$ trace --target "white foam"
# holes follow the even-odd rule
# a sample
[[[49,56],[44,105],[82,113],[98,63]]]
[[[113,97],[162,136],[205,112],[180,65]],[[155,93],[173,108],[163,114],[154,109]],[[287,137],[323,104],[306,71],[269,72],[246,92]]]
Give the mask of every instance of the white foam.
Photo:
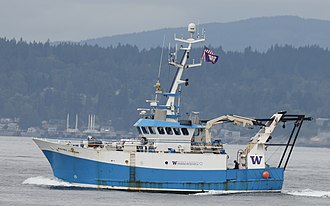
[[[330,197],[330,191],[322,191],[307,189],[303,189],[305,190],[291,191],[283,191],[282,193],[288,194],[291,195],[298,196],[315,197],[319,197],[326,198]]]
[[[56,178],[52,178],[40,176],[36,177],[32,177],[25,180],[22,184],[34,185],[43,186],[57,186],[70,187],[73,185],[69,183]]]
[[[29,185],[45,186],[50,187],[48,186],[55,187],[72,187],[91,188],[100,188],[100,187],[92,185],[81,184],[73,183],[66,182],[57,178],[53,177],[48,177],[39,176],[35,177],[31,177],[25,180],[22,184]],[[330,191],[322,191],[307,189],[302,189],[304,190],[288,191],[282,191],[283,194],[298,196],[314,197],[329,198],[330,196]],[[224,195],[242,193],[251,192],[253,191],[220,191],[210,190],[212,191],[192,194],[195,195],[200,196],[211,195],[209,196],[216,195]]]
[[[85,185],[73,183],[66,182],[57,178],[53,177],[47,177],[39,176],[37,177],[31,177],[25,180],[22,184],[33,185],[42,186],[46,186],[63,187],[79,187],[90,188],[94,188],[94,187],[89,185]]]
[[[244,191],[221,191],[209,190],[211,191],[200,193],[196,193],[192,195],[196,195],[199,196],[210,195],[225,195],[232,194],[241,193]]]

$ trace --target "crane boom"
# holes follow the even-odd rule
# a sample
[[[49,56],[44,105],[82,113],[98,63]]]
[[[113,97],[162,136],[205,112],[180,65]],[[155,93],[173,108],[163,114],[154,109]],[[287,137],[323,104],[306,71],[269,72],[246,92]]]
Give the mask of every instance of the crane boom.
[[[211,142],[211,134],[209,130],[213,125],[220,124],[224,122],[233,122],[234,125],[245,127],[249,126],[253,126],[256,121],[255,119],[251,119],[251,118],[234,115],[224,115],[210,120],[206,122],[205,129],[205,141],[207,142]]]

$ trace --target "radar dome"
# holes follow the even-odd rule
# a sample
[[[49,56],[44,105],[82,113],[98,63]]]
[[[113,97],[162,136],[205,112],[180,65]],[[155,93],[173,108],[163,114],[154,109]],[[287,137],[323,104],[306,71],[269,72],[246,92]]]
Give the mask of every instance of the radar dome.
[[[194,23],[190,23],[188,26],[188,32],[193,33],[196,31],[196,25]]]

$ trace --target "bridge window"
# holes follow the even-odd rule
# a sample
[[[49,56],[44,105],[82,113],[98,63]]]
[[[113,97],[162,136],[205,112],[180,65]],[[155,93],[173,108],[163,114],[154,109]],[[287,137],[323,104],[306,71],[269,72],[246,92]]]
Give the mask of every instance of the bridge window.
[[[149,127],[148,127],[150,134],[156,134],[155,130],[153,129],[155,128]]]
[[[177,135],[181,135],[180,129],[178,128],[173,128],[173,130],[176,136]]]
[[[189,133],[187,129],[188,128],[181,128],[182,134],[187,136],[188,134],[189,136]]]
[[[157,128],[159,134],[164,135],[165,133],[165,131],[163,127],[157,127]]]
[[[138,133],[141,134],[142,134],[142,132],[140,128],[141,127],[137,127]]]
[[[173,132],[171,128],[170,127],[166,127],[165,129],[167,134],[169,135],[173,135]]]
[[[149,134],[149,133],[146,128],[147,127],[141,127],[144,134]]]

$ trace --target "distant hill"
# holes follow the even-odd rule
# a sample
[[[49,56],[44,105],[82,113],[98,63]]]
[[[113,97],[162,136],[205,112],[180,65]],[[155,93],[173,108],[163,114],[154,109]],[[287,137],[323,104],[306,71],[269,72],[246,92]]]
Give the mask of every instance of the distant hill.
[[[67,114],[77,114],[81,117],[86,117],[90,114],[95,114],[98,122],[112,122],[113,127],[119,130],[129,130],[139,116],[136,108],[147,106],[145,100],[154,98],[154,84],[157,78],[161,48],[146,50],[139,50],[136,46],[122,45],[116,47],[102,48],[95,46],[81,45],[68,43],[52,46],[48,43],[30,43],[0,38],[0,117],[9,118],[19,118],[21,127],[26,129],[31,126],[40,126],[42,120],[64,120]],[[187,118],[186,112],[199,111],[201,119],[210,119],[222,114],[235,114],[251,117],[268,117],[277,111],[286,110],[292,113],[302,113],[316,118],[321,117],[330,118],[330,89],[330,50],[314,46],[310,46],[295,48],[291,46],[273,46],[265,52],[259,52],[248,48],[241,52],[224,51],[220,48],[210,48],[220,57],[217,64],[204,63],[203,68],[187,70],[182,79],[189,78],[189,86],[182,88],[182,97],[180,107],[182,119]],[[168,67],[164,57],[160,80],[163,90],[167,92],[176,70]],[[315,136],[316,128],[303,132],[307,136]],[[201,50],[196,49],[191,54],[191,59],[196,55],[200,56]],[[80,125],[87,125],[86,118],[80,118]],[[160,101],[165,102],[166,98],[162,97]]]
[[[241,51],[250,46],[254,49],[261,51],[265,51],[275,44],[282,45],[288,44],[296,47],[308,45],[317,45],[324,48],[330,48],[330,21],[313,19],[306,19],[295,16],[277,16],[275,17],[262,17],[226,23],[211,23],[200,25],[200,28],[205,28],[207,36],[207,44],[211,44],[213,47],[217,47],[221,46],[224,50]],[[135,45],[140,49],[147,48],[145,49],[154,48],[161,45],[165,34],[167,42],[172,39],[175,32],[179,37],[182,34],[186,34],[185,27],[179,28],[167,28],[151,31],[119,35],[85,40],[79,43],[86,43],[90,45],[98,45],[102,47],[115,46],[119,44],[126,44]]]

